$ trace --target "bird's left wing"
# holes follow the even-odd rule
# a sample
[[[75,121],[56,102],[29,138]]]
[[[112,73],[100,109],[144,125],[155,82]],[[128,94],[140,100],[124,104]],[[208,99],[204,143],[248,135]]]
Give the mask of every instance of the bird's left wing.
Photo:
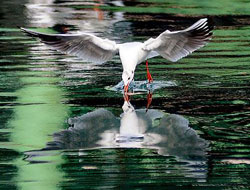
[[[111,59],[118,51],[119,46],[113,41],[107,39],[103,39],[88,33],[66,34],[46,34],[23,28],[19,28],[23,31],[29,35],[40,38],[42,42],[55,49],[63,53],[67,53],[68,54],[77,56],[86,61],[97,63],[103,63]]]
[[[201,19],[188,28],[184,30],[176,31],[172,32],[168,30],[162,33],[156,38],[151,38],[148,40],[144,42],[144,46],[143,49],[147,51],[152,51],[156,52],[164,58],[174,62],[188,55],[194,51],[206,45],[211,38],[212,36],[212,31],[213,27],[208,19],[204,18],[206,19]],[[155,56],[157,55],[156,53]]]

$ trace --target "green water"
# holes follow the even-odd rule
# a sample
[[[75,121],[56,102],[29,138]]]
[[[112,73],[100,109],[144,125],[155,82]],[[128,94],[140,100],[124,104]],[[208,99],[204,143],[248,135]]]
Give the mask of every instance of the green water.
[[[223,0],[219,1],[165,1],[161,0],[131,1],[113,1],[47,0],[43,1],[29,0],[2,0],[0,4],[0,189],[132,189],[249,189],[250,163],[250,129],[250,90],[249,86],[250,76],[250,1]],[[205,47],[189,56],[175,63],[170,62],[158,57],[149,60],[149,67],[154,80],[161,84],[171,84],[155,90],[152,95],[152,102],[147,113],[147,92],[131,96],[131,104],[128,108],[121,93],[110,89],[116,86],[121,80],[122,67],[118,56],[103,65],[84,63],[79,59],[50,50],[38,41],[25,35],[19,31],[18,26],[34,28],[49,32],[76,31],[85,31],[120,42],[135,41],[142,41],[158,35],[166,29],[173,30],[183,29],[203,17],[210,17],[214,22],[215,28],[212,41]],[[135,75],[135,81],[146,81],[146,65],[140,64]],[[122,135],[128,128],[133,135],[128,138]],[[135,135],[139,131],[145,135]]]

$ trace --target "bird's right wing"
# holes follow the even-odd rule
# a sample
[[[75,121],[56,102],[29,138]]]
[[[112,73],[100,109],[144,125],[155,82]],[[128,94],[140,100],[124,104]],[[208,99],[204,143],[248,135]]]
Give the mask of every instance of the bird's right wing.
[[[68,53],[66,54],[74,55],[79,57],[85,61],[97,63],[103,63],[111,59],[118,51],[118,44],[117,44],[113,41],[107,39],[103,39],[88,33],[66,34],[46,34],[23,28],[20,29],[29,35],[40,38],[42,42],[53,48],[63,53]]]
[[[144,42],[144,47],[143,49],[147,51],[152,51],[156,52],[164,58],[174,62],[190,54],[194,51],[206,45],[211,38],[212,34],[212,31],[213,27],[206,17],[205,19],[201,19],[188,28],[184,30],[176,31],[170,32],[172,31],[167,30],[159,35],[157,38],[151,38],[148,40]],[[157,55],[156,53],[155,56]]]

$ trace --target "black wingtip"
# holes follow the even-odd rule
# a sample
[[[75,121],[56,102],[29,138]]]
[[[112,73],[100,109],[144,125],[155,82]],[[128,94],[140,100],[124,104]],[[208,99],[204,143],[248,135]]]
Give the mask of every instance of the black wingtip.
[[[26,29],[22,27],[18,26],[18,27],[22,32],[26,32]]]
[[[214,30],[215,28],[215,23],[212,17],[207,17],[207,25],[208,25],[210,30]]]
[[[209,41],[211,38],[213,34],[214,24],[213,20],[209,17],[208,18],[204,18],[205,21],[200,25],[198,25],[192,29],[190,35],[192,37],[199,38],[201,39],[202,37],[205,41]]]
[[[24,30],[26,29],[22,27],[18,27],[21,31],[27,34],[26,30]]]
[[[28,29],[21,27],[19,27],[20,30],[29,36],[36,37],[40,36],[38,34],[38,33]]]

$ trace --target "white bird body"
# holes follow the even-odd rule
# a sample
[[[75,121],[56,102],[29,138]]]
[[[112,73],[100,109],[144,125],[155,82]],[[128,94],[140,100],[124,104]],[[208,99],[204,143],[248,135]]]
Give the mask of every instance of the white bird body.
[[[137,65],[144,61],[147,57],[150,52],[150,51],[143,50],[144,45],[140,42],[131,42],[129,43],[119,44],[119,53],[121,61],[123,66],[123,70],[129,70],[134,71]]]
[[[135,137],[142,137],[145,132],[147,127],[146,122],[139,118],[134,108],[130,102],[128,101],[124,101],[124,103],[122,107],[123,111],[123,113],[121,116],[120,132],[120,136]]]
[[[86,61],[97,63],[103,63],[112,59],[115,54],[119,53],[123,68],[122,78],[126,87],[133,79],[136,66],[142,62],[148,59],[159,55],[168,60],[174,62],[188,55],[194,51],[206,45],[211,38],[213,26],[210,25],[209,20],[205,18],[201,19],[191,26],[184,30],[176,31],[172,32],[168,30],[162,33],[156,38],[151,38],[144,42],[133,42],[118,44],[114,41],[107,39],[103,39],[88,33],[66,34],[46,34],[23,28],[20,29],[32,36],[39,37],[41,41],[53,48],[61,52],[77,56]]]

